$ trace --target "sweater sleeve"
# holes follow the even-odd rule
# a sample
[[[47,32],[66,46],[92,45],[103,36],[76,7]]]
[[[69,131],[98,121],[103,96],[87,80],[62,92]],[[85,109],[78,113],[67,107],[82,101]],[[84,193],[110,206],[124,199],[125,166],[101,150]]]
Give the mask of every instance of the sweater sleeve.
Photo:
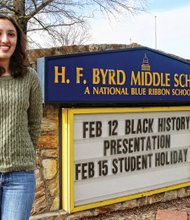
[[[32,69],[31,71],[30,69],[32,76],[32,82],[30,92],[29,106],[28,113],[28,128],[30,136],[34,146],[34,148],[36,148],[39,136],[40,136],[41,129],[42,111],[42,96],[40,83],[36,72]]]

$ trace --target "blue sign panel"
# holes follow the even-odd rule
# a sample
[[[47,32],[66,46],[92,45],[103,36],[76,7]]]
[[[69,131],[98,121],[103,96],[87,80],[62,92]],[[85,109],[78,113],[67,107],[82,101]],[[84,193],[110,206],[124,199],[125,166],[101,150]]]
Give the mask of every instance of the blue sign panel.
[[[91,53],[53,56],[49,57],[45,57],[38,60],[38,70],[44,91],[43,91],[45,103],[59,103],[64,105],[94,104],[100,104],[139,103],[137,104],[146,103],[172,103],[177,104],[186,103],[190,103],[190,63],[183,59],[177,59],[176,57],[145,47],[139,48]]]

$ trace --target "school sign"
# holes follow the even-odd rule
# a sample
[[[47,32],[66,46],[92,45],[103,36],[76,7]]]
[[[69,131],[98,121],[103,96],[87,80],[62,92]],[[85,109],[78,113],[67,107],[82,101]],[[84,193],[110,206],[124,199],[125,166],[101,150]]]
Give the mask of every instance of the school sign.
[[[190,186],[190,62],[149,48],[141,48],[112,51],[44,57],[38,60],[38,71],[40,75],[45,103],[55,103],[60,105],[60,131],[62,143],[62,199],[63,209],[69,212],[75,212],[112,204],[146,196]],[[95,108],[96,104],[100,108]]]
[[[92,104],[92,103],[105,105],[121,103],[176,103],[190,103],[190,63],[182,59],[177,59],[164,53],[148,48],[142,48],[118,50],[119,51],[106,51],[102,52],[78,54],[44,57],[38,60],[38,70],[41,74],[41,80],[43,87],[44,101],[47,103],[60,103],[69,105]]]

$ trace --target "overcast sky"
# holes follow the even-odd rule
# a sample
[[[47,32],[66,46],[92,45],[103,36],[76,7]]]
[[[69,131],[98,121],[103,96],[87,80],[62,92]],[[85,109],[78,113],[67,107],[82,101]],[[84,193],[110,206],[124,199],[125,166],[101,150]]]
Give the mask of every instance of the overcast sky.
[[[91,44],[125,44],[136,43],[148,47],[155,49],[161,50],[167,53],[169,53],[185,58],[190,59],[190,30],[189,26],[190,18],[190,0],[147,0],[147,5],[146,12],[142,12],[136,15],[131,15],[125,12],[118,14],[113,18],[104,17],[102,13],[96,13],[94,19],[89,20],[91,28],[90,27],[91,39],[86,43]],[[39,38],[39,32],[37,35],[33,35],[36,37],[36,42],[40,41],[43,48],[44,47],[48,47],[47,40],[44,41],[44,37]]]
[[[171,53],[181,57],[190,59],[190,30],[189,26],[190,18],[190,0],[148,0],[148,6],[145,13],[141,13],[137,15],[133,16],[128,14],[121,14],[114,19],[109,20],[101,15],[96,17],[91,23],[92,30],[91,32],[92,38],[90,43],[110,43],[129,44],[134,42],[139,44],[145,46],[152,48],[156,48],[163,51],[167,53]]]

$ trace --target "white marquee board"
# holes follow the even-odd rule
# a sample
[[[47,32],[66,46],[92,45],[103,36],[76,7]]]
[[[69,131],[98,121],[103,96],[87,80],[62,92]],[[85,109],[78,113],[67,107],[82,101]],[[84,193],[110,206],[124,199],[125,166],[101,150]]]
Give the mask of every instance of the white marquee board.
[[[75,110],[72,115],[71,126],[72,139],[70,139],[71,147],[71,154],[72,161],[70,165],[72,174],[71,177],[71,188],[73,196],[72,200],[75,207],[91,204],[114,199],[174,185],[189,182],[190,178],[190,111],[173,108],[168,108],[148,109],[128,109],[116,110],[100,109],[95,111],[79,110]]]

